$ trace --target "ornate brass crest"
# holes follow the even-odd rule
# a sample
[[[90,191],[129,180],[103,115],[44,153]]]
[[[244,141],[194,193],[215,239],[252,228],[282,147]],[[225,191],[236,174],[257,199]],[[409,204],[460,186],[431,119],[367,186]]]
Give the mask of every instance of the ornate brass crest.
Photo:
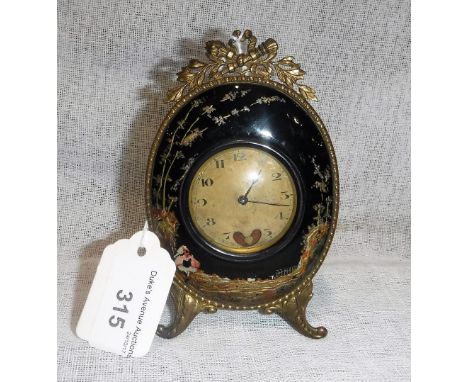
[[[297,86],[297,91],[307,100],[317,101],[315,90],[309,86],[297,82],[303,80],[305,73],[295,61],[293,56],[288,56],[274,62],[278,49],[278,44],[274,39],[270,38],[257,46],[257,39],[249,29],[242,34],[238,29],[233,34],[233,38],[226,44],[218,40],[206,42],[206,54],[209,60],[208,64],[194,58],[178,74],[178,81],[183,83],[169,91],[167,101],[178,101],[184,94],[208,81],[222,78],[231,75],[240,75],[271,80],[274,75],[283,83],[294,91]],[[242,51],[245,44],[246,52]]]

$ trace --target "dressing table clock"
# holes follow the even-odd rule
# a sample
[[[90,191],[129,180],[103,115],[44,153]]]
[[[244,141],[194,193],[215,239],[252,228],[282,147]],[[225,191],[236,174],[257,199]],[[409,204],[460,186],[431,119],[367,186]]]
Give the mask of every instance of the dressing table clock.
[[[146,177],[146,209],[150,227],[159,237],[163,246],[170,252],[177,267],[171,291],[175,312],[172,323],[167,326],[160,325],[157,334],[168,339],[182,333],[199,312],[214,313],[219,309],[254,310],[267,314],[277,313],[299,332],[311,338],[323,338],[327,333],[326,328],[310,326],[306,318],[306,307],[312,295],[312,279],[322,264],[331,244],[337,221],[339,193],[337,162],[331,140],[321,119],[308,101],[316,101],[315,90],[301,82],[305,73],[290,55],[277,60],[278,43],[270,38],[259,44],[251,31],[236,31],[228,42],[208,41],[206,45],[207,60],[192,59],[178,74],[179,85],[170,90],[166,99],[174,104],[160,126],[150,152]]]

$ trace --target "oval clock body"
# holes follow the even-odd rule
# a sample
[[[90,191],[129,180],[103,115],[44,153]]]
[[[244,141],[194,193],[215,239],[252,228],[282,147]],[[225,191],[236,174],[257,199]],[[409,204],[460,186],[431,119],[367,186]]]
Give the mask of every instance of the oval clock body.
[[[150,225],[173,257],[178,269],[176,278],[187,290],[231,308],[253,308],[288,293],[303,281],[305,277],[312,277],[320,266],[329,248],[335,229],[338,211],[338,173],[334,151],[325,127],[313,108],[296,92],[276,82],[257,78],[228,77],[199,86],[196,91],[182,98],[166,117],[151,149],[146,180],[146,205]]]

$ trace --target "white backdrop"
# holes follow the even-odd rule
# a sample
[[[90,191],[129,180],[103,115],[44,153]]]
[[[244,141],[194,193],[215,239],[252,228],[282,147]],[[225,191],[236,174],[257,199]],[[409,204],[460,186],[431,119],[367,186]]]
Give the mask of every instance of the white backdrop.
[[[386,381],[409,380],[410,340],[410,1],[282,1],[230,3],[222,1],[59,0],[58,19],[58,270],[58,368],[60,381],[192,381],[221,380],[324,381],[353,380]],[[227,41],[232,30],[250,28],[260,41],[272,36],[279,42],[280,55],[293,55],[308,73],[304,82],[316,88],[319,101],[314,106],[325,122],[335,146],[340,171],[341,201],[339,224],[332,249],[315,279],[315,295],[309,307],[308,316],[312,324],[327,326],[329,337],[317,341],[300,336],[277,316],[263,316],[253,312],[220,312],[215,315],[199,315],[183,334],[172,340],[155,339],[150,353],[143,359],[125,359],[93,349],[74,335],[74,330],[103,248],[117,239],[129,237],[144,224],[144,175],[149,149],[159,124],[170,105],[162,103],[162,94],[175,83],[175,74],[191,57],[204,58],[204,44],[209,38]],[[162,322],[170,320],[166,309]]]

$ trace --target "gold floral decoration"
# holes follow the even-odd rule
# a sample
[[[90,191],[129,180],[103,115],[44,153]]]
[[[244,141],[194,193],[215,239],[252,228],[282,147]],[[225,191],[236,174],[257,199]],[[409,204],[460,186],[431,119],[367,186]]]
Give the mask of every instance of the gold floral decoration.
[[[161,235],[160,239],[164,241],[167,244],[173,249],[175,248],[175,240],[177,232],[178,224],[179,224],[174,212],[157,208],[153,208],[151,212],[151,219],[156,228],[156,232],[157,232]]]
[[[311,87],[297,82],[303,80],[305,73],[291,55],[274,62],[278,49],[278,44],[274,39],[270,38],[257,46],[257,40],[250,30],[241,31],[236,30],[227,44],[217,40],[206,42],[206,52],[209,62],[203,62],[194,58],[178,74],[178,80],[182,84],[168,91],[167,101],[178,101],[185,93],[208,81],[217,79],[231,75],[241,75],[253,77],[258,77],[269,80],[274,75],[288,87],[299,92],[307,100],[317,101],[315,90]],[[241,48],[242,44],[246,44],[246,53]]]

